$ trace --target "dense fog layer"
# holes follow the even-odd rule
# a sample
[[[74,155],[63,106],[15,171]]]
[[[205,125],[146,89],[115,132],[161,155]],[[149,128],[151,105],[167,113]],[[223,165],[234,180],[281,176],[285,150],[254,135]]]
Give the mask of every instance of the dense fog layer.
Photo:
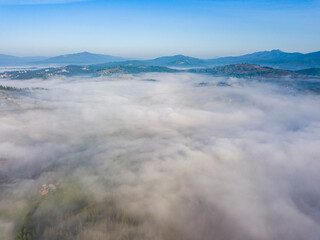
[[[240,80],[233,78],[216,78],[204,75],[186,74],[151,73],[138,75],[118,75],[96,78],[63,78],[47,80],[1,81],[2,85],[31,89],[22,91],[0,92],[0,239],[24,239],[20,236],[25,230],[34,239],[210,239],[269,240],[320,239],[320,97],[316,95],[296,93],[271,84]],[[53,184],[47,192],[40,194],[43,184]]]

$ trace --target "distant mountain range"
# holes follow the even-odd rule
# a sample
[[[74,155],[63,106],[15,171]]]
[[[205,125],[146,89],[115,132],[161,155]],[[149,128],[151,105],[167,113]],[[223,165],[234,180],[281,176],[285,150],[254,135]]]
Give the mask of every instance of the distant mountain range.
[[[206,60],[202,60],[197,58],[190,57],[182,55],[176,55],[174,56],[166,56],[153,59],[149,60],[132,60],[113,62],[108,63],[109,66],[127,65],[140,66],[142,65],[147,66],[158,66],[182,68],[203,67],[208,67]]]
[[[105,63],[119,61],[124,61],[127,59],[123,58],[109,55],[95,54],[87,52],[82,52],[80,53],[63,55],[46,59],[38,62],[41,64],[65,64],[69,65],[73,64],[75,65],[92,64]]]
[[[128,63],[140,65],[141,64],[148,65],[152,65],[172,67],[183,67],[187,68],[196,67],[212,67],[224,65],[237,64],[254,64],[269,67],[290,70],[297,70],[309,68],[320,68],[320,51],[306,54],[298,53],[289,53],[283,52],[279,50],[268,51],[258,52],[250,54],[234,57],[226,57],[211,59],[201,59],[180,55],[173,56],[169,57],[162,57],[151,60],[141,61],[129,61]]]
[[[207,60],[207,64],[212,65],[221,65],[243,63],[256,64],[270,67],[291,70],[297,70],[307,68],[320,68],[320,51],[306,54],[298,53],[289,53],[283,52],[279,50],[273,50],[271,51],[266,51],[249,54],[236,57],[227,57],[212,59]]]
[[[42,61],[48,58],[44,57],[18,57],[9,55],[1,54],[0,55],[0,66],[9,66],[25,64],[33,62]]]
[[[204,68],[234,64],[253,64],[268,67],[290,70],[298,70],[310,68],[320,68],[320,51],[306,54],[298,53],[288,53],[278,50],[274,50],[270,51],[264,51],[233,57],[225,57],[210,59],[200,59],[182,55],[169,56],[161,57],[149,60],[130,60],[120,57],[84,52],[80,53],[63,55],[51,58],[41,57],[18,57],[7,55],[0,55],[0,66],[21,65],[59,65],[61,66],[72,65],[109,64],[109,66],[129,65],[138,66],[158,66],[180,68],[191,68],[200,67]]]
[[[80,65],[95,64],[112,62],[121,61],[125,61],[125,58],[108,55],[97,54],[86,52],[82,52],[80,53],[70,54],[57,56],[48,58],[49,57],[17,57],[8,55],[4,55],[0,54],[0,66],[21,65],[76,65]]]

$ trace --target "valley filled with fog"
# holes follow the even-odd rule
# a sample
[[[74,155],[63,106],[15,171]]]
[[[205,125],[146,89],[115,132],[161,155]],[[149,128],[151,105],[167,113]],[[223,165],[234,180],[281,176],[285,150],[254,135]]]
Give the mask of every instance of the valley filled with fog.
[[[13,80],[1,80],[0,85],[11,88],[0,89],[0,240],[27,239],[75,239],[79,240],[126,239],[200,239],[237,240],[320,239],[320,193],[319,189],[320,175],[320,95],[296,91],[276,84],[251,80],[186,73],[144,73],[140,74],[116,74],[94,78],[88,77],[54,77],[49,79]]]

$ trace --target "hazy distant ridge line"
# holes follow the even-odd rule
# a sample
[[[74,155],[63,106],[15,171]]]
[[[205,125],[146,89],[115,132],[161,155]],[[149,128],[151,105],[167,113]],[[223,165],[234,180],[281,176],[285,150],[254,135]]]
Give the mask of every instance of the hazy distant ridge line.
[[[144,60],[130,60],[122,57],[84,52],[79,53],[62,55],[48,58],[44,57],[17,57],[8,55],[0,54],[0,66],[19,65],[27,64],[32,65],[47,65],[54,64],[63,66],[72,65],[110,64],[110,66],[115,66],[120,64],[133,65],[159,66],[188,68],[199,67],[213,67],[222,65],[239,64],[244,63],[289,70],[298,70],[310,68],[320,68],[320,51],[305,54],[296,52],[292,53],[284,52],[280,50],[274,50],[270,51],[262,51],[239,56],[224,57],[209,59],[202,59],[181,55],[159,57],[154,59]]]

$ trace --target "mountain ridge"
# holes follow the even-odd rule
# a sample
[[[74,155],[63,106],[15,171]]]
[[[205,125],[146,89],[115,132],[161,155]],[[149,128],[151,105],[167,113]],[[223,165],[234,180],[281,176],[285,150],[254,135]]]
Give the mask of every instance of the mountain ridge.
[[[254,64],[269,67],[294,71],[311,68],[320,68],[320,51],[308,53],[293,52],[293,53],[284,52],[278,49],[276,49],[269,51],[261,51],[238,56],[233,56],[208,59],[203,59],[182,55],[165,56],[152,59],[142,60],[129,60],[125,58],[109,55],[84,52],[61,55],[47,58],[43,57],[17,57],[9,55],[0,54],[0,66],[19,65],[23,64],[36,65],[52,65],[54,64],[62,66],[73,65],[108,64],[111,66],[124,65],[130,65],[137,66],[141,65],[152,66],[159,66],[181,68],[205,67],[205,68],[223,65],[238,64]]]
[[[263,65],[264,66],[289,70],[298,70],[308,68],[313,68],[320,67],[320,51],[302,54],[297,52],[291,53],[284,52],[278,49],[275,50],[255,52],[256,53],[247,54],[239,56],[224,57],[212,59],[208,59],[208,63],[212,65],[234,64],[243,63]]]
[[[44,64],[94,64],[111,62],[118,61],[124,61],[127,59],[120,57],[102,54],[97,54],[84,51],[84,52],[69,54],[61,55],[54,57],[49,58],[45,60],[39,62],[39,63]]]

